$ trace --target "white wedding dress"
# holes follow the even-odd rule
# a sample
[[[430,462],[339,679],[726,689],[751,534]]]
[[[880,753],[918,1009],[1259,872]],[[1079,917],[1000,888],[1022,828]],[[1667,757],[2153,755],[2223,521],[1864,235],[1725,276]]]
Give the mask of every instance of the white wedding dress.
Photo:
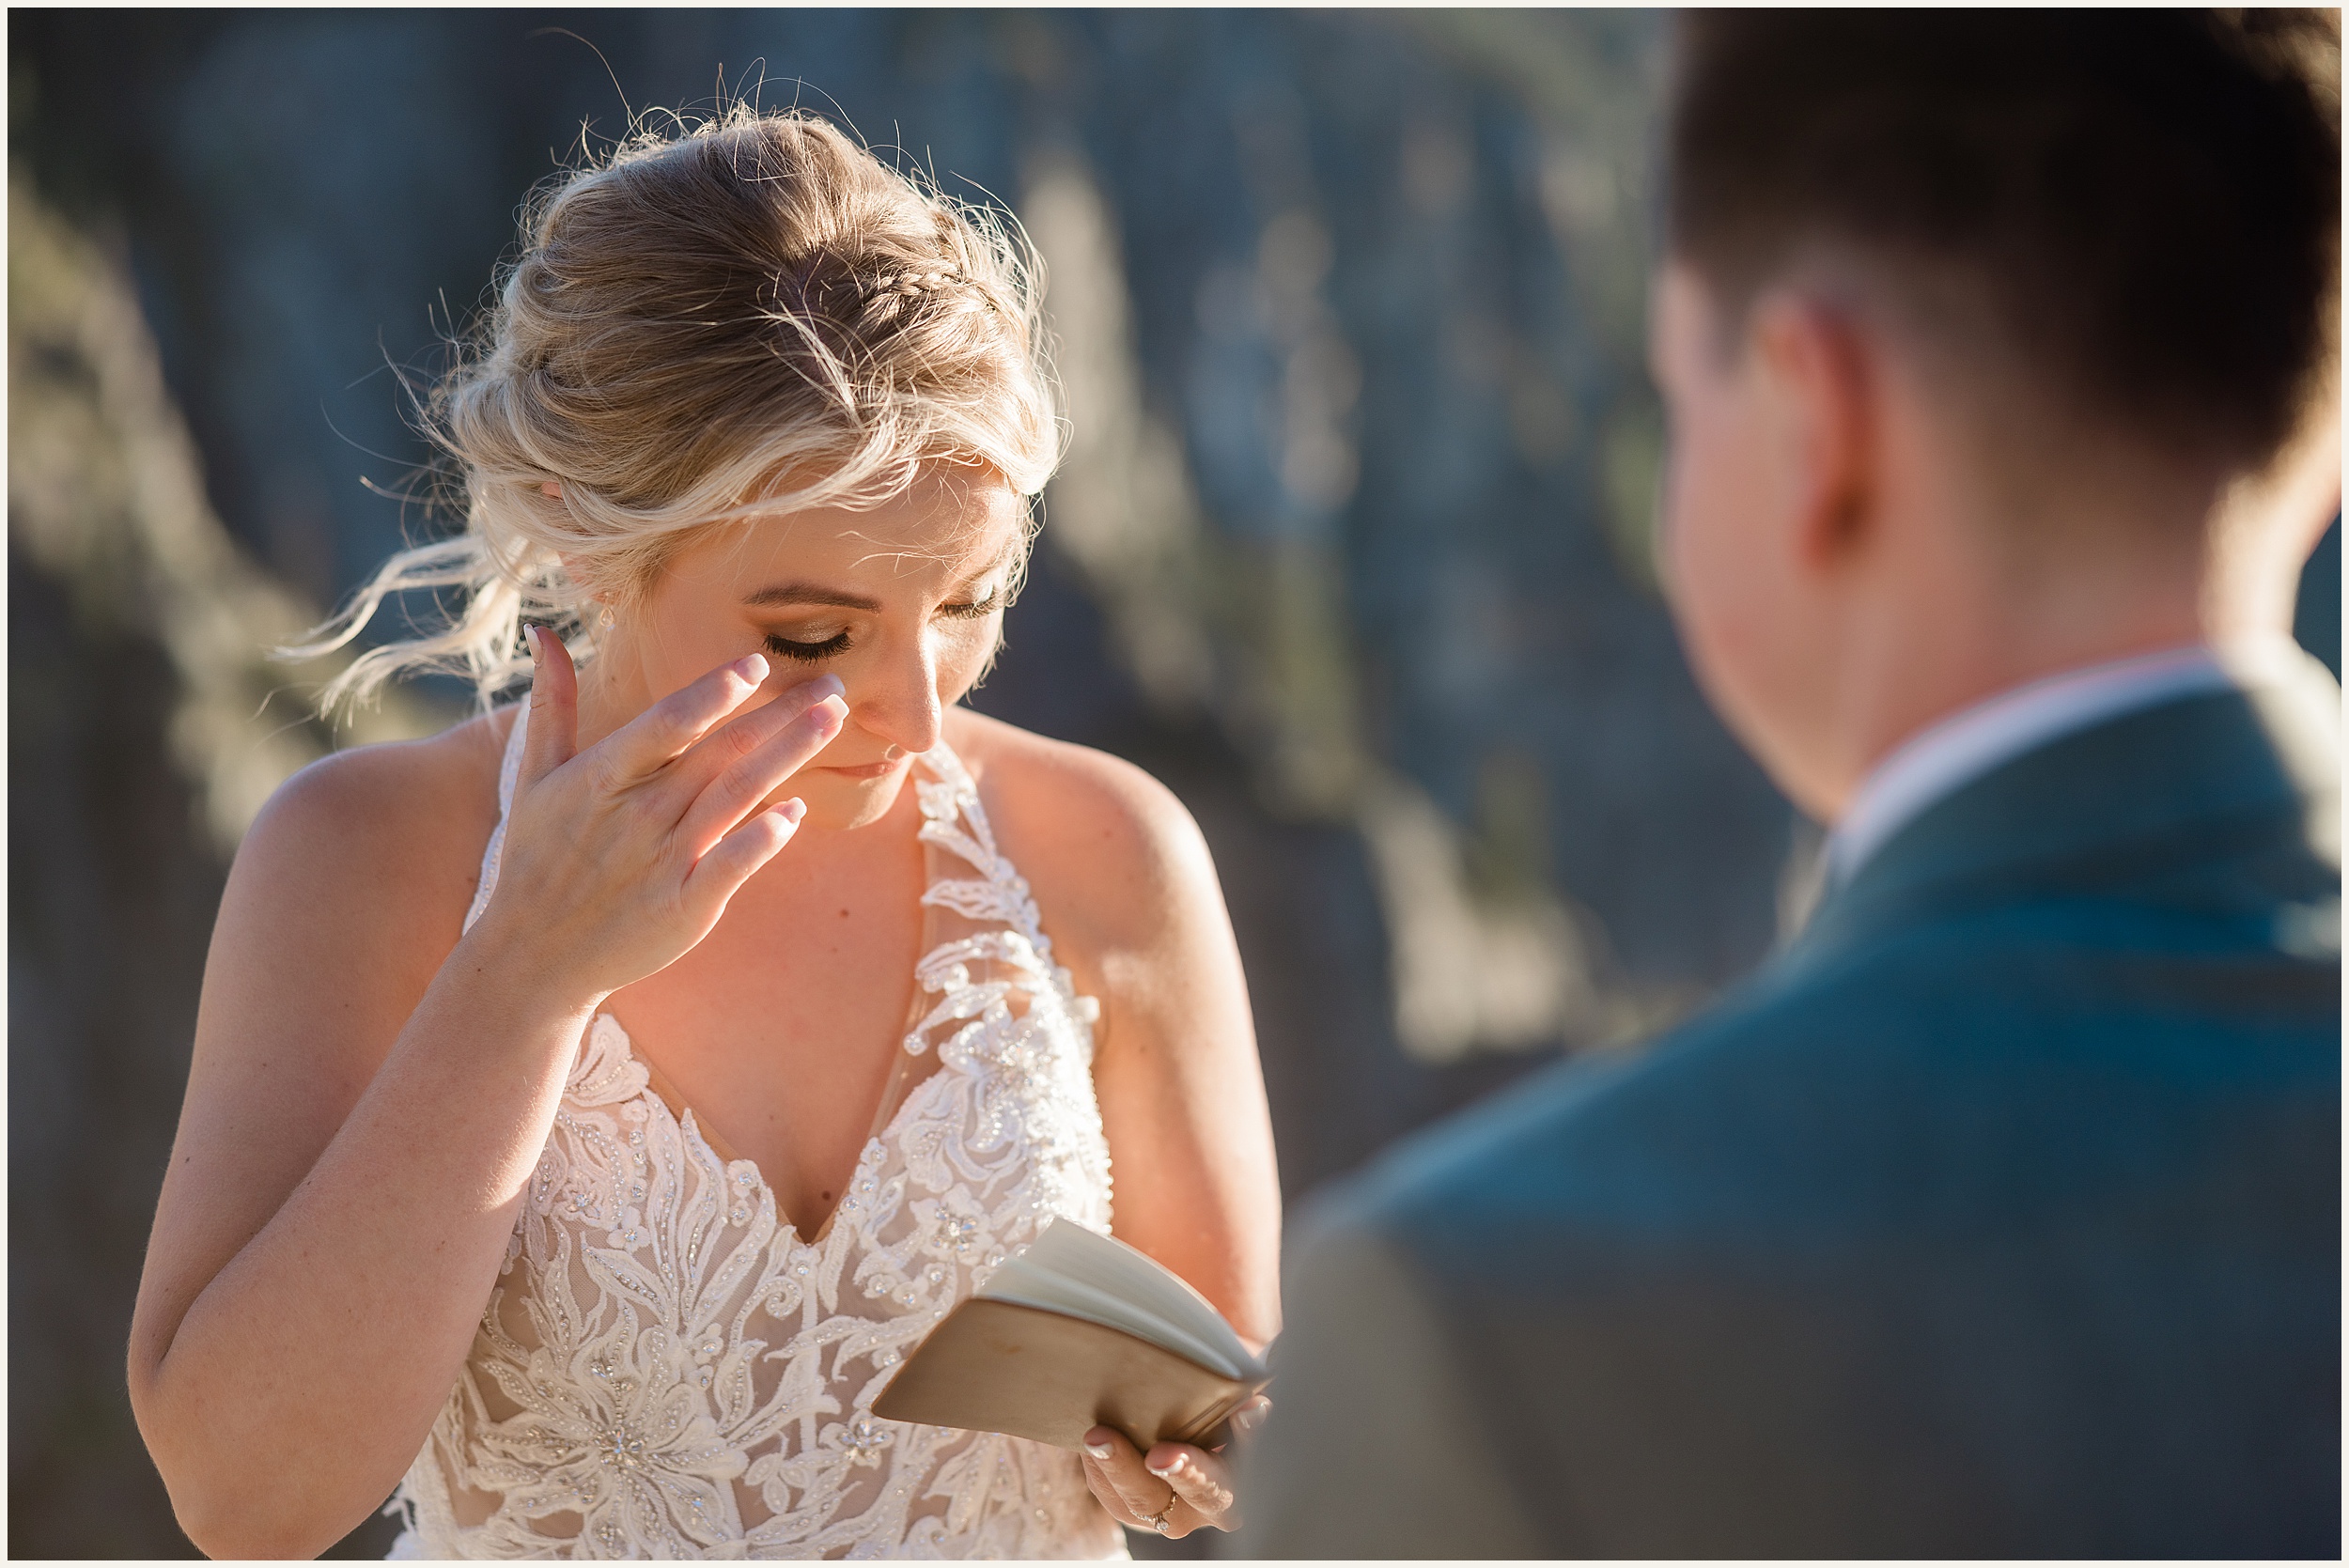
[[[622,1558],[1124,1557],[1124,1534],[1088,1493],[1077,1455],[1019,1438],[880,1421],[869,1409],[900,1360],[938,1320],[1054,1215],[1106,1232],[1111,1219],[1111,1168],[1090,1072],[1097,1006],[1054,962],[1026,883],[1000,854],[968,772],[942,744],[915,764],[928,874],[916,1012],[880,1121],[831,1221],[813,1238],[795,1234],[753,1162],[721,1158],[688,1110],[672,1110],[614,1018],[599,1015],[585,1035],[462,1374],[392,1505],[406,1521],[394,1558]],[[527,712],[517,714],[499,784],[500,809],[468,926],[494,887]]]

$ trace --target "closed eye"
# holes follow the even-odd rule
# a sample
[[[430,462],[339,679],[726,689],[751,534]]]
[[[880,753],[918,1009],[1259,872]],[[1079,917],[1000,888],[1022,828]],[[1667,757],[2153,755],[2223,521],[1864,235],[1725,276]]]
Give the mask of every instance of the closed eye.
[[[768,649],[779,657],[805,663],[818,662],[846,651],[849,645],[848,634],[845,629],[820,642],[799,642],[770,633],[765,640]]]
[[[999,587],[990,592],[984,600],[943,604],[939,607],[939,613],[952,618],[964,619],[979,619],[992,613],[1001,606],[1002,591]]]

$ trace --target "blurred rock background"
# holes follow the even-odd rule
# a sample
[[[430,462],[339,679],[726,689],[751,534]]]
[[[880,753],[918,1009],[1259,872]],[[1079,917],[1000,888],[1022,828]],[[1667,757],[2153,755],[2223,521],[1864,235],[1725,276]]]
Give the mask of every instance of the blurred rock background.
[[[1625,1047],[1701,1001],[1764,956],[1802,890],[1814,840],[1704,710],[1675,646],[1648,558],[1660,423],[1641,363],[1659,22],[1638,12],[14,12],[9,13],[9,1552],[25,1556],[188,1556],[131,1421],[119,1369],[130,1302],[175,1118],[204,950],[228,855],[268,790],[323,750],[444,724],[462,693],[420,686],[338,735],[308,719],[303,697],[332,671],[267,663],[260,650],[311,620],[402,539],[446,524],[397,498],[424,454],[404,423],[398,372],[429,374],[444,334],[478,309],[527,187],[625,128],[630,108],[706,106],[723,93],[823,108],[971,199],[1010,204],[1046,255],[1075,442],[1003,663],[972,706],[1142,762],[1184,797],[1215,847],[1247,965],[1291,1200],[1406,1131],[1563,1051]],[[2304,636],[2340,669],[2338,530],[2304,590]],[[381,1555],[389,1532],[366,1526],[340,1555]]]

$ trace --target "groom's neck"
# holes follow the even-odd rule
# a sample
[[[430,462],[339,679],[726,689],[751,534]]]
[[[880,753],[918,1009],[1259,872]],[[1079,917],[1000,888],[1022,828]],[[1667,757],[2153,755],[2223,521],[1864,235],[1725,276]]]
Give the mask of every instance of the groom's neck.
[[[2303,442],[2259,478],[2219,488],[2148,466],[2132,474],[2113,464],[2019,501],[1999,474],[1920,475],[1921,515],[1905,520],[1906,548],[1890,554],[1841,609],[1831,686],[1819,734],[1821,799],[1810,803],[1831,822],[1884,757],[1923,730],[2002,692],[2072,671],[2176,648],[2288,634],[2299,567],[2338,499],[2338,421],[2326,420],[2323,438]]]
[[[1909,584],[1855,607],[1837,660],[1842,672],[1822,736],[1825,817],[1836,821],[1865,779],[1890,753],[1922,731],[2002,692],[2067,672],[2207,641],[2200,572],[2190,566],[2120,557],[2106,571],[2053,574],[2018,582],[1983,581]]]

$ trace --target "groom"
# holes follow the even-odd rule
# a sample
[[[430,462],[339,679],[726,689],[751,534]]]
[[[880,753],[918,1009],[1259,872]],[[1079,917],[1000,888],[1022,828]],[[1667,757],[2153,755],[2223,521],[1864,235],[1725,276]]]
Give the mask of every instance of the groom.
[[[2298,565],[2340,503],[2338,14],[1840,11],[1693,15],[1682,23],[1653,356],[1673,427],[1659,551],[1690,659],[1721,714],[1801,808],[1830,824],[1825,900],[1790,951],[1710,1013],[1627,1061],[1572,1064],[1395,1154],[1310,1217],[1293,1251],[1272,1416],[1244,1472],[1242,1552],[1261,1556],[2337,1556],[2340,1549],[2340,691],[2284,638]]]

